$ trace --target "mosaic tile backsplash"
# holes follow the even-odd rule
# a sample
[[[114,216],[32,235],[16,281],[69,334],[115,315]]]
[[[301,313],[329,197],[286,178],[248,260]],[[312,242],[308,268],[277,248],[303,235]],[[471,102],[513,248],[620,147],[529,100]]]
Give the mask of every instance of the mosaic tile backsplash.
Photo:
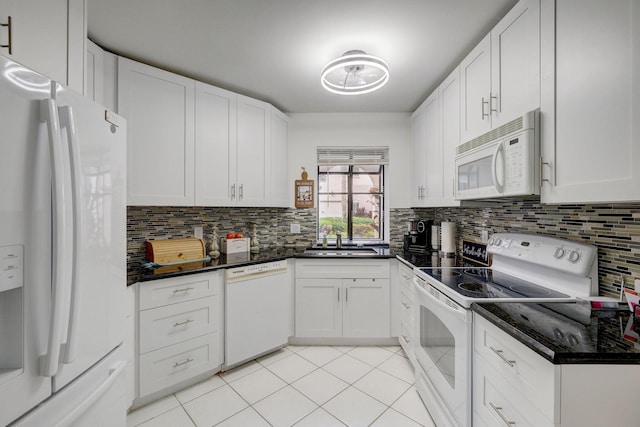
[[[390,228],[390,246],[397,249],[402,248],[402,237],[406,229],[406,222],[412,219],[434,219],[436,223],[443,221],[452,221],[456,223],[458,250],[461,250],[462,239],[479,241],[482,229],[486,228],[490,233],[505,232],[536,233],[597,245],[599,249],[600,294],[617,297],[622,279],[627,287],[633,288],[633,280],[640,277],[640,204],[590,205],[542,205],[537,201],[486,202],[472,207],[408,209],[391,209]],[[193,226],[203,226],[205,240],[210,244],[213,228],[217,227],[219,237],[231,231],[248,232],[247,222],[257,223],[258,241],[262,247],[275,246],[308,246],[315,238],[316,209],[261,208],[150,207],[149,207],[128,207],[128,283],[136,282],[139,271],[140,262],[144,260],[144,241],[150,239],[159,239],[193,237]],[[291,223],[300,224],[301,234],[288,233]]]

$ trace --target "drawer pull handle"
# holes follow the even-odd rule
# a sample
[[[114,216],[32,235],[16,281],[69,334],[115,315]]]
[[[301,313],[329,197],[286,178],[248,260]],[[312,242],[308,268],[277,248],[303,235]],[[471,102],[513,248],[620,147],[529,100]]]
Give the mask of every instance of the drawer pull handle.
[[[407,304],[403,302],[402,304],[406,309],[410,309],[412,307]]]
[[[186,320],[181,322],[178,322],[174,323],[173,327],[176,327],[189,324],[190,323],[195,321],[191,319]]]
[[[174,294],[182,292],[187,292],[194,289],[193,287],[186,287],[188,288],[177,289],[173,291]]]
[[[513,368],[516,362],[515,360],[510,360],[505,357],[502,350],[495,349],[493,346],[490,346],[490,349],[508,365]]]
[[[489,403],[492,408],[504,422],[508,425],[516,425],[516,422],[512,421],[509,420],[502,412],[503,407],[499,407],[495,405],[491,402],[489,402]]]
[[[175,368],[189,363],[195,360],[191,358],[187,358],[186,360],[182,362],[178,362],[174,363],[173,368]]]

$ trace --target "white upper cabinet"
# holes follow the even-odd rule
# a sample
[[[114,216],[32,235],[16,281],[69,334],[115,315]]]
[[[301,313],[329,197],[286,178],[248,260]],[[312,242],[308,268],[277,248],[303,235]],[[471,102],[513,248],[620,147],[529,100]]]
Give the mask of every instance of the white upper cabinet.
[[[432,192],[433,198],[433,203],[439,206],[459,206],[461,202],[454,200],[455,151],[456,147],[461,143],[460,136],[460,87],[459,68],[456,68],[440,85],[438,89],[440,105],[440,127],[441,151],[442,155],[440,164],[442,180],[442,188]]]
[[[0,47],[0,53],[48,77],[71,87],[82,94],[83,89],[84,51],[84,40],[86,36],[84,28],[84,2],[80,0],[0,0],[0,24],[8,24],[10,18],[11,26],[0,26],[0,45],[11,45],[11,53],[8,47]]]
[[[200,206],[288,206],[287,152],[288,146],[288,118],[269,104],[124,58],[118,58],[118,112],[128,120],[128,205]]]
[[[277,207],[288,207],[290,203],[290,188],[288,174],[288,133],[289,117],[272,107],[271,112],[270,162],[270,195],[269,193],[270,206]]]
[[[196,82],[195,159],[195,204],[199,206],[229,206],[236,202],[232,198],[232,187],[235,183],[236,169],[236,110],[237,94],[204,83]]]
[[[461,141],[466,142],[529,111],[540,107],[540,0],[521,0],[469,54],[460,64],[461,84],[460,82],[462,115],[461,120]]]
[[[118,64],[118,113],[127,119],[128,127],[128,153],[127,200],[129,205],[154,205],[187,206],[194,204],[194,80],[120,57]]]
[[[412,124],[413,164],[412,200],[412,207],[427,207],[458,206],[459,202],[453,199],[454,187],[453,189],[455,148],[460,142],[460,114],[459,71],[457,67],[413,114]]]
[[[267,203],[266,199],[268,182],[267,178],[267,166],[269,162],[268,141],[270,134],[270,105],[264,102],[238,95],[237,108],[237,156],[236,165],[237,169],[235,189],[237,204],[243,206],[263,206]]]
[[[492,75],[491,96],[495,98],[492,108],[491,121],[492,128],[498,127],[528,112],[540,107],[540,0],[521,0],[496,26],[491,33],[491,61]]]
[[[426,147],[426,156],[423,160],[422,173],[426,174],[425,189],[423,192],[422,206],[431,206],[436,199],[441,199],[443,178],[442,171],[442,151],[440,121],[440,113],[439,94],[437,90],[427,99],[425,113],[425,126],[426,126],[424,143]]]
[[[488,34],[467,56],[460,64],[461,82],[461,101],[462,111],[461,124],[462,142],[467,141],[490,130],[491,126],[490,116],[491,98],[491,38]]]
[[[542,201],[548,203],[584,203],[640,201],[640,48],[640,6],[637,0],[565,0],[556,2],[543,0],[542,7],[543,38],[542,51],[542,141],[543,171]]]
[[[196,81],[195,156],[196,167],[195,178],[195,205],[203,206],[287,206],[288,202],[287,154],[288,144],[288,118],[269,104],[209,85]]]
[[[437,186],[442,179],[440,172],[441,166],[437,164],[441,155],[439,144],[439,111],[438,92],[434,91],[414,113],[412,119],[413,176],[412,189],[412,207],[418,207],[427,206],[432,189]]]
[[[87,44],[86,62],[85,79],[85,86],[84,93],[86,97],[100,104],[104,104],[104,51],[97,45],[88,39]]]
[[[426,175],[425,171],[426,147],[426,107],[429,100],[427,100],[415,111],[411,117],[412,137],[412,150],[413,172],[411,184],[411,207],[423,207],[426,189]]]

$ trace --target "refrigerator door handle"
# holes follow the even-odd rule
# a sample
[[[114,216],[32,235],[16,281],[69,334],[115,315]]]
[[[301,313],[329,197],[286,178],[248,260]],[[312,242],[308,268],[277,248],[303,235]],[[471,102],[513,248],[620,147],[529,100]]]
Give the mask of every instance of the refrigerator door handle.
[[[70,426],[76,419],[87,411],[99,398],[105,394],[122,373],[127,365],[126,361],[122,360],[109,370],[109,377],[87,396],[85,400],[81,402],[68,414],[60,422],[56,424],[56,426],[65,427]]]
[[[60,123],[61,128],[66,128],[67,132],[69,160],[71,180],[72,221],[73,227],[72,232],[73,236],[72,243],[72,258],[71,293],[69,311],[69,319],[67,329],[67,341],[62,351],[62,363],[69,364],[75,360],[77,348],[77,333],[80,301],[79,276],[79,268],[80,264],[78,260],[81,244],[80,240],[82,225],[82,217],[80,199],[80,190],[81,186],[80,181],[81,174],[80,165],[79,142],[76,127],[75,118],[71,106],[64,106],[58,108]]]
[[[52,275],[51,304],[47,351],[45,355],[40,357],[40,367],[41,375],[47,377],[53,376],[57,371],[60,353],[64,313],[65,289],[65,265],[66,241],[65,237],[66,231],[66,215],[65,204],[67,197],[64,181],[65,174],[58,113],[55,99],[40,100],[40,120],[46,123],[48,134],[52,182],[52,222],[53,226],[52,259]]]

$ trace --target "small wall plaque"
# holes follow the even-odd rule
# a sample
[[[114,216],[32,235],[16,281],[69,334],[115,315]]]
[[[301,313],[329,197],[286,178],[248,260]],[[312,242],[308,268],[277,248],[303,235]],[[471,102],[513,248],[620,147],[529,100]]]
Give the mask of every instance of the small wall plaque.
[[[490,257],[487,251],[487,246],[486,244],[463,240],[462,253],[463,259],[469,260],[476,263],[486,266],[490,266]]]
[[[295,180],[295,208],[314,208],[314,180]]]

